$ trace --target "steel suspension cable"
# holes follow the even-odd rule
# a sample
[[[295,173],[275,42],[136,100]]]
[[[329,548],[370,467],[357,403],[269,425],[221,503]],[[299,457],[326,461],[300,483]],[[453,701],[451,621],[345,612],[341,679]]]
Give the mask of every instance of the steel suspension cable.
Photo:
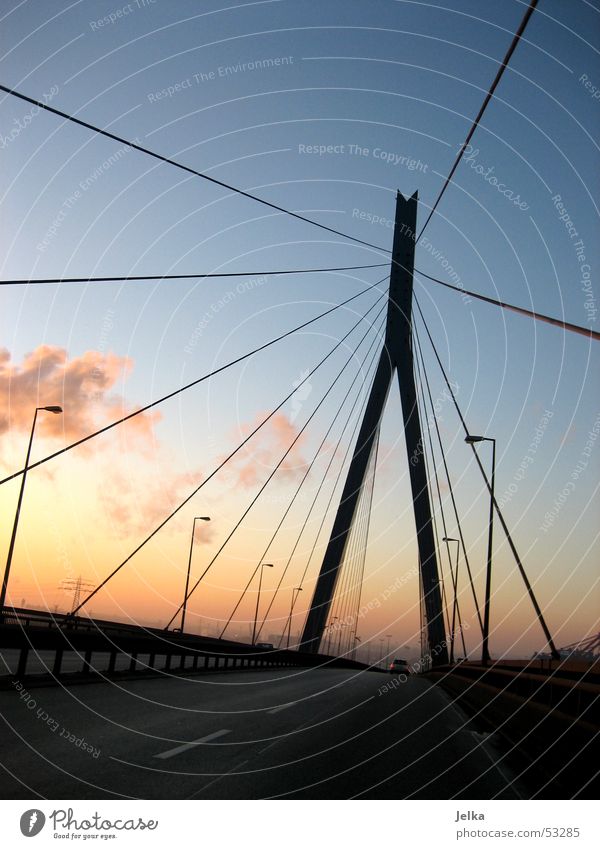
[[[74,116],[28,96],[16,90],[0,84],[0,91],[29,103],[37,107],[102,136],[110,139],[153,158],[243,197],[247,198],[270,208],[333,234],[379,251],[390,253],[390,251],[315,221],[307,217],[264,199],[250,192],[241,189],[156,152],[133,141],[126,139]]]
[[[353,608],[353,601],[356,593],[363,555],[365,551],[364,547],[369,515],[369,500],[368,496],[375,445],[373,445],[371,454],[362,484],[359,499],[356,522],[353,521],[352,537],[353,535],[352,547],[349,552],[347,561],[343,567],[346,573],[346,580],[339,590],[340,623],[348,629],[348,641],[350,636],[350,626],[352,619],[350,612]],[[340,652],[342,641],[340,633]]]
[[[225,364],[181,387],[91,433],[33,463],[29,464],[27,468],[28,472],[45,463],[130,420],[137,416],[223,372],[237,364],[266,349],[332,313],[380,285],[387,279],[387,275],[375,283],[362,290],[358,293],[309,320],[299,325]],[[21,469],[0,480],[0,486],[22,475],[26,469]]]
[[[358,517],[354,534],[353,549],[345,566],[347,577],[345,587],[341,589],[340,596],[341,615],[340,620],[346,630],[340,634],[340,654],[342,654],[342,646],[346,644],[350,637],[352,620],[350,613],[353,607],[353,600],[355,593],[357,580],[360,568],[360,560],[366,522],[366,507],[362,492],[361,495]]]
[[[360,425],[365,413],[369,395],[366,395],[362,405],[361,414],[357,419],[347,446],[329,497],[329,499],[322,516],[321,522],[313,543],[303,574],[301,581],[302,584],[305,578],[313,556],[325,522],[327,515],[335,494],[343,471],[351,449],[355,443]],[[305,627],[309,611],[307,611],[304,622]],[[374,372],[370,384],[372,385],[374,378]]]
[[[277,412],[297,390],[301,386],[320,368],[363,320],[365,316],[361,316],[359,320],[313,369],[251,432],[188,496],[117,566],[101,583],[97,588],[84,599],[70,614],[72,616],[88,602],[98,592],[183,508],[244,446]],[[370,312],[383,296],[380,296],[364,315]]]
[[[297,537],[272,599],[268,607],[257,634],[259,634],[264,626],[272,606],[276,598],[280,588],[309,520],[331,467],[339,449],[341,442],[349,424],[360,397],[360,391],[356,397],[344,426],[336,444],[311,504],[309,510]],[[355,424],[331,494],[323,515],[319,529],[312,548],[310,556],[298,585],[303,586],[305,577],[328,511],[343,468],[360,423],[360,416]],[[367,368],[367,374],[372,369],[377,353],[376,349]],[[363,399],[363,413],[366,406],[368,396]],[[361,390],[366,382],[366,377],[361,383]]]
[[[461,147],[453,165],[437,197],[419,234],[417,241],[420,239],[436,210],[464,154],[467,147],[481,120],[486,109],[521,38],[537,4],[538,0],[530,0],[529,5],[508,49],[492,83]]]
[[[358,584],[358,591],[356,595],[356,604],[354,616],[354,638],[353,643],[356,643],[357,633],[357,625],[363,588],[364,574],[364,567],[365,567],[372,512],[372,508],[375,484],[375,480],[380,438],[380,430],[379,427],[375,440],[374,448],[373,467],[371,479],[371,483],[367,513],[367,523],[365,535],[365,544]],[[352,644],[350,644],[350,652],[356,647]]]
[[[240,277],[258,277],[304,274],[324,273],[362,270],[382,267],[388,263],[379,263],[377,264],[336,267],[332,267],[244,272],[229,272],[182,274],[139,275],[74,277],[19,279],[0,280],[0,286],[15,285],[78,283],[127,282],[186,279],[206,279]]]
[[[448,486],[461,545],[474,601],[478,622],[483,636],[483,625],[469,559],[462,529],[462,525],[457,506],[453,486],[450,475],[439,426],[436,416],[434,414],[433,418],[439,447],[444,467],[446,479]],[[432,409],[434,410],[433,398],[418,331],[416,326],[413,328],[416,341],[416,346],[423,368],[423,372],[428,395]]]
[[[317,459],[320,455],[322,449],[343,408],[362,369],[378,337],[376,335],[370,345],[357,373],[353,379],[345,394],[325,435],[306,470],[301,480],[275,530],[269,542],[258,560],[258,564],[252,573],[243,591],[220,634],[219,638],[222,639],[225,632],[233,618],[260,567],[261,563],[265,560],[271,545],[275,539],[314,465]]]
[[[432,498],[432,511],[431,511],[433,531],[437,555],[439,562],[442,591],[443,608],[446,615],[447,629],[447,634],[451,633],[444,573],[440,551],[441,550],[439,536],[436,512],[434,508],[434,503]],[[423,410],[423,401],[424,395],[421,377],[417,359],[415,357],[415,382],[418,384],[421,391],[417,395],[417,406],[420,418],[428,432],[430,440],[429,423],[426,410]],[[426,478],[430,485],[432,477],[430,470],[430,463],[427,454],[425,441],[423,439],[422,446],[422,451],[424,462]],[[453,585],[454,583],[452,565],[450,561],[450,569]],[[439,488],[438,484],[438,502],[441,502]],[[432,455],[432,461],[435,470],[435,457]],[[443,520],[444,533],[446,536],[446,526]],[[447,546],[448,550],[448,556],[450,560],[449,546]],[[436,484],[438,483],[436,473]]]
[[[561,328],[596,340],[600,340],[600,332],[571,323],[511,304],[462,288],[455,286],[425,273],[415,268],[415,272],[421,276],[433,282],[449,289],[485,302]]]
[[[518,553],[510,532],[482,464],[474,445],[471,443],[471,449],[490,496],[491,500],[524,583],[540,624],[551,650],[554,659],[559,659],[559,655],[530,582]],[[451,395],[453,402],[466,436],[470,435],[460,408],[457,402],[449,380],[417,299],[415,296],[415,302],[437,361]]]
[[[370,326],[357,345],[299,432],[260,488],[234,527],[186,596],[167,625],[167,629],[179,613],[183,606],[192,595],[221,553],[270,482],[273,477],[318,411],[355,355],[356,351],[371,330]],[[385,296],[383,293],[375,302],[335,346],[307,376],[302,382],[297,385],[260,426],[261,427],[290,398],[343,343]]]
[[[416,359],[424,411],[428,434],[428,439],[431,455],[431,465],[433,466],[437,493],[447,554],[453,588],[456,600],[456,608],[460,632],[465,656],[467,655],[462,624],[462,620],[458,598],[458,575],[452,562],[450,545],[447,540],[448,532],[441,492],[433,443],[429,415],[427,409],[423,378],[418,356]],[[453,630],[450,624],[446,600],[446,611],[449,627],[448,632],[453,639]],[[435,531],[438,547],[440,549],[437,523],[434,517]],[[434,407],[431,403],[432,417],[436,420]],[[423,374],[425,373],[425,363],[421,361]],[[444,585],[444,597],[447,598]],[[413,340],[413,350],[415,345]],[[456,567],[458,571],[458,562]]]
[[[349,627],[348,613],[350,597],[354,584],[354,580],[359,560],[360,542],[362,535],[365,518],[364,487],[363,485],[353,520],[352,527],[346,542],[345,550],[342,556],[341,565],[342,582],[338,581],[333,593],[334,604],[337,597],[337,606],[332,612],[337,609],[339,634],[338,645],[338,653],[340,655],[343,637],[343,629]]]

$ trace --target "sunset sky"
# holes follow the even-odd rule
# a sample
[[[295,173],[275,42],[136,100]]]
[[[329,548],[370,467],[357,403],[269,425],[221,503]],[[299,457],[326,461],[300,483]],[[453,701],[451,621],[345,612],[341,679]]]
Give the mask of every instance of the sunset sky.
[[[238,3],[177,1],[4,3],[0,81],[7,86],[304,216],[390,250],[396,191],[419,194],[421,227],[524,13],[524,3],[456,0],[451,8],[406,0]],[[10,96],[1,95],[2,279],[256,271],[250,278],[0,287],[0,469],[3,477],[23,467],[35,406],[60,403],[65,414],[39,413],[32,457],[34,461],[262,344],[384,278],[388,269],[261,278],[260,271],[387,263],[390,255],[307,225],[72,124]],[[597,237],[600,63],[590,40],[599,12],[583,0],[541,0],[461,165],[416,251],[415,267],[450,283],[589,328],[597,328],[599,244]],[[415,290],[471,432],[497,438],[496,492],[557,646],[598,631],[599,434],[598,343],[461,296],[416,276]],[[388,281],[286,340],[29,473],[9,587],[10,603],[65,611],[71,601],[60,582],[79,577],[97,586],[319,362],[387,288]],[[381,303],[245,448],[92,600],[86,611],[96,616],[165,626],[182,600],[193,516],[210,515],[211,523],[199,523],[192,570],[200,575],[365,334],[366,338],[269,486],[190,600],[187,627],[196,633],[219,633],[256,565],[356,374],[360,373],[279,535],[264,556],[263,610],[270,600],[342,431],[341,443],[261,636],[280,633],[308,559],[368,385]],[[418,650],[419,609],[414,523],[397,385],[393,386],[382,428],[362,600],[385,599],[358,622],[360,638]],[[489,501],[421,324],[417,323],[479,596],[483,596]],[[523,656],[544,647],[543,637],[500,527],[496,523],[491,653]],[[329,512],[309,566],[291,630],[301,629],[333,517]],[[0,485],[1,552],[8,550],[19,480]],[[461,606],[471,650],[478,644],[474,606],[461,560]],[[257,595],[248,593],[227,633],[248,640]],[[457,536],[445,483],[442,492],[450,536]],[[488,470],[490,445],[477,446]],[[401,589],[388,589],[407,574]]]

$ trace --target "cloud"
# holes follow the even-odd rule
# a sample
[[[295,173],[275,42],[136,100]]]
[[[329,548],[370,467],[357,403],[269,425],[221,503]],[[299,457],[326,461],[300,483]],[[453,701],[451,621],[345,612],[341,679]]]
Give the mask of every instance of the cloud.
[[[229,483],[249,488],[265,480],[298,435],[299,430],[284,413],[276,413],[226,466]],[[307,463],[302,454],[302,446],[305,440],[303,434],[298,440],[279,468],[277,474],[280,479],[294,480],[299,478],[305,473]],[[234,440],[241,440],[254,430],[267,414],[259,412],[253,421],[240,427],[234,436]]]
[[[43,438],[68,443],[92,432],[134,411],[116,390],[132,372],[135,364],[131,358],[92,350],[70,359],[66,350],[57,346],[41,345],[24,357],[21,363],[15,363],[6,349],[0,349],[0,433],[3,437],[3,449],[12,471],[17,465],[10,451],[16,441],[22,450],[23,434],[30,433],[35,407],[60,404],[64,411],[62,415],[39,413],[36,426],[36,441]],[[70,455],[83,463],[79,473],[83,475],[82,505],[95,511],[95,522],[101,519],[109,525],[112,536],[119,539],[144,537],[166,518],[200,483],[204,475],[198,468],[179,473],[169,449],[155,437],[154,425],[162,416],[157,410],[141,414],[75,450]],[[164,527],[162,533],[191,533],[190,510],[194,509],[193,502]],[[198,522],[195,539],[201,544],[209,544],[215,531],[212,523]],[[60,474],[60,464],[51,463],[36,472],[52,484],[52,478]]]
[[[130,477],[117,469],[111,469],[105,482],[99,492],[100,502],[106,518],[110,521],[113,531],[117,537],[124,538],[148,534],[174,510],[195,488],[202,479],[202,473],[198,471],[175,474],[165,458],[144,473],[136,469],[135,476]],[[212,523],[199,522],[196,526],[195,538],[198,543],[206,544],[212,541],[214,534]],[[188,522],[187,514],[183,513],[169,522],[161,533],[180,533],[182,529],[182,521]]]
[[[105,424],[130,412],[121,397],[113,392],[115,385],[126,378],[133,368],[132,358],[92,350],[70,359],[66,350],[57,346],[40,345],[32,352],[27,354],[20,365],[12,362],[10,353],[5,349],[0,349],[0,433],[30,430],[35,408],[39,406],[58,405],[63,407],[63,415],[41,414],[35,430],[41,436],[73,440],[92,432]],[[157,413],[150,414],[142,413],[126,424],[127,433],[146,439],[151,438],[153,425],[161,415]]]

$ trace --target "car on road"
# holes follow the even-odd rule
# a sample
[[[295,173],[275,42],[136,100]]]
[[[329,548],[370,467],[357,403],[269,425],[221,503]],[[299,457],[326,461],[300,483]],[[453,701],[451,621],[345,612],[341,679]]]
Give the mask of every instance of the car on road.
[[[262,642],[260,643],[256,643],[255,647],[258,649],[265,650],[273,650],[274,648],[274,644],[269,642]]]
[[[407,660],[395,658],[390,665],[389,670],[391,674],[401,674],[410,675],[410,668]]]

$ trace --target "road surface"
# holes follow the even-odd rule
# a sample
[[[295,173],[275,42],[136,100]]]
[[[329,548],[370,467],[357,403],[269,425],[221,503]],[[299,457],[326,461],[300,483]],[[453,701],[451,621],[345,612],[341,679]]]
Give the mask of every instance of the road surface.
[[[391,676],[368,671],[289,669],[236,672],[186,678],[169,677],[60,686],[39,686],[0,692],[0,710],[3,721],[0,790],[3,798],[85,799],[90,798],[213,798],[236,799],[293,798],[345,799],[354,798],[414,798],[471,799],[516,798],[527,794],[495,748],[451,703],[444,691],[418,675],[403,683]]]

